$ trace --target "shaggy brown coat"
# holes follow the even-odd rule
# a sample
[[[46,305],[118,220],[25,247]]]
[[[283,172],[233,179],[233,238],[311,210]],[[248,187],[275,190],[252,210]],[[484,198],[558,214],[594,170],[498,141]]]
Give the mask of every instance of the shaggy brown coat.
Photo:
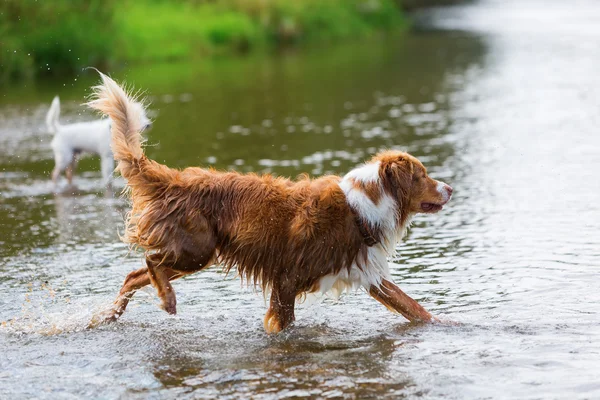
[[[115,308],[95,321],[114,320],[123,313],[130,298],[137,289],[150,283],[156,287],[164,309],[170,313],[176,313],[175,294],[169,281],[217,263],[224,265],[227,271],[235,267],[242,277],[271,293],[270,306],[265,318],[265,330],[278,333],[294,320],[294,302],[299,295],[320,290],[321,278],[338,274],[345,269],[349,272],[353,265],[360,269],[368,268],[369,247],[386,240],[382,227],[372,223],[349,205],[338,176],[324,176],[313,180],[305,175],[294,181],[269,175],[242,174],[199,168],[175,170],[147,158],[143,153],[135,109],[126,93],[111,79],[101,74],[104,84],[95,88],[95,98],[89,105],[112,118],[112,149],[120,172],[127,181],[132,207],[127,219],[123,241],[146,249],[147,266],[129,274],[117,299]],[[397,206],[391,218],[402,228],[413,213],[424,212],[422,204],[440,204],[440,193],[436,188],[437,182],[428,177],[421,163],[406,153],[388,151],[375,156],[371,162],[379,162],[379,184],[354,180],[353,187],[364,192],[376,207],[384,194],[391,197]],[[371,295],[394,311],[401,313],[411,320],[431,320],[431,315],[386,278],[379,284],[367,288]]]

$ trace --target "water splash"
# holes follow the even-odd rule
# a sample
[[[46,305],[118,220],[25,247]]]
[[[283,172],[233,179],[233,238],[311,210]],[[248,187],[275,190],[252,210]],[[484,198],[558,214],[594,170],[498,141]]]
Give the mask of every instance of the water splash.
[[[51,284],[45,282],[38,286],[29,282],[27,293],[25,293],[20,315],[11,318],[0,323],[0,331],[12,334],[37,334],[47,336],[78,332],[88,329],[93,318],[111,307],[112,300],[105,298],[96,298],[78,299],[74,302],[67,286],[62,286],[55,289]]]

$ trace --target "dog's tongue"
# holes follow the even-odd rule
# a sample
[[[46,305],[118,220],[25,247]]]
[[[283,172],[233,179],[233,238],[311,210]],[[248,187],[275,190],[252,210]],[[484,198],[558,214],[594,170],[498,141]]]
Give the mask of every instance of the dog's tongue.
[[[434,211],[438,211],[442,209],[442,205],[431,203],[422,203],[421,206],[422,210],[426,212]]]
[[[432,209],[433,209],[434,205],[435,204],[429,203],[422,203],[421,207],[422,207],[423,210],[428,211]]]

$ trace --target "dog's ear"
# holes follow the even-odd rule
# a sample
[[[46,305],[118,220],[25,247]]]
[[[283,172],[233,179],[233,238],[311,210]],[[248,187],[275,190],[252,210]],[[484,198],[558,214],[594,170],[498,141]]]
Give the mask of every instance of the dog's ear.
[[[383,160],[381,167],[381,178],[387,191],[394,196],[397,200],[402,202],[404,200],[409,198],[412,184],[412,179],[414,172],[414,166],[410,159],[403,156],[399,156],[392,159]]]

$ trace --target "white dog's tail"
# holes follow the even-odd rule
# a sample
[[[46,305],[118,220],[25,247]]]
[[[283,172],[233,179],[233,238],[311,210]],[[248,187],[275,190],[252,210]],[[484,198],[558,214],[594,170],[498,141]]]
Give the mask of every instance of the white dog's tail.
[[[46,118],[46,125],[49,132],[54,134],[58,131],[59,127],[60,105],[60,101],[58,96],[55,96],[47,113]]]

